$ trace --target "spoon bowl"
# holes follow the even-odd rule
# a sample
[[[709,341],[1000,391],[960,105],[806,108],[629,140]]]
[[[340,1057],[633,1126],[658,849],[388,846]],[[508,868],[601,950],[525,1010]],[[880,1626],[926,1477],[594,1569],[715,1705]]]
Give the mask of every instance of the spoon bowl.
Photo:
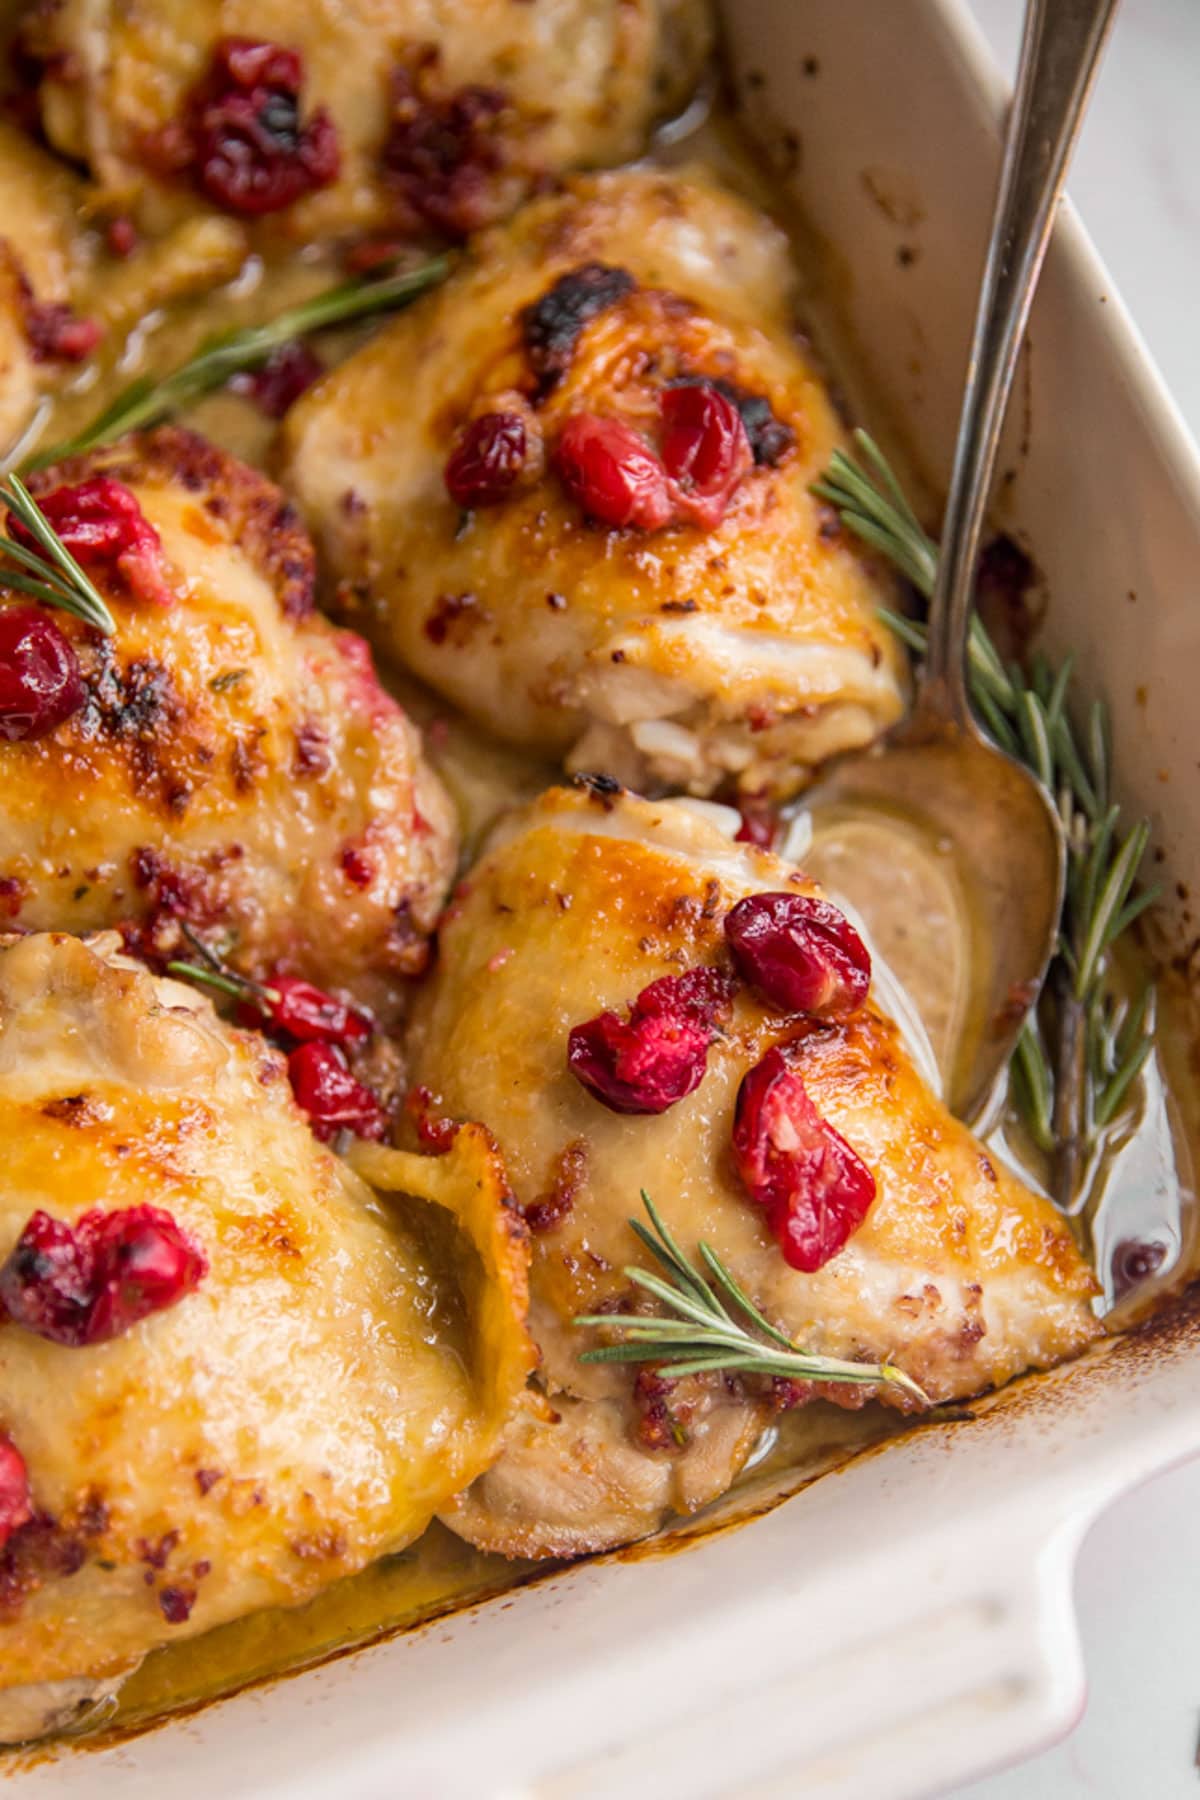
[[[967,646],[979,549],[1001,432],[1022,339],[1066,172],[1118,0],[1028,0],[1017,81],[969,360],[951,480],[930,602],[926,654],[912,714],[876,747],[834,764],[805,803],[813,815],[818,846],[845,819],[871,815],[913,826],[942,866],[937,884],[944,892],[949,869],[967,939],[967,976],[952,1043],[942,1056],[947,1097],[954,1112],[973,1121],[985,1109],[1040,992],[1059,934],[1065,863],[1065,838],[1055,802],[1037,777],[990,742],[975,724],[967,687]],[[871,900],[855,893],[853,858],[846,856],[840,884],[871,925]],[[913,937],[945,930],[944,910],[932,909],[906,926]]]

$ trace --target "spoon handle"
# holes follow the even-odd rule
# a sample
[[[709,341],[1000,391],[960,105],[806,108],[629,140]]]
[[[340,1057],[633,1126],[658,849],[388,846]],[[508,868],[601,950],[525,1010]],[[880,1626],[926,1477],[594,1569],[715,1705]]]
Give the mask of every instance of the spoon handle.
[[[1069,160],[1118,0],[1028,0],[1019,68],[972,345],[930,613],[926,670],[917,705],[970,730],[972,725],[966,678],[966,643],[972,607],[975,567],[1001,432],[1021,344]]]

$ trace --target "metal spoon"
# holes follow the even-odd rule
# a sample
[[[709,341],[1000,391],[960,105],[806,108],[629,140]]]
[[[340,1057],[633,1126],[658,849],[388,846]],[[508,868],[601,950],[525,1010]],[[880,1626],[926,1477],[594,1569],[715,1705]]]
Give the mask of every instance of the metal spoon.
[[[968,697],[966,651],[977,557],[1002,426],[1023,336],[1067,167],[1118,0],[1028,0],[1018,76],[970,357],[929,622],[928,653],[912,711],[906,720],[870,752],[838,761],[807,800],[821,835],[828,808],[841,818],[881,812],[918,827],[959,892],[969,928],[967,987],[945,1072],[947,1096],[954,1111],[970,1120],[986,1106],[1042,984],[1058,933],[1064,874],[1064,835],[1053,799],[1035,777],[986,739],[974,721]],[[840,882],[855,901],[851,858],[851,877]],[[860,903],[870,923],[870,901]]]

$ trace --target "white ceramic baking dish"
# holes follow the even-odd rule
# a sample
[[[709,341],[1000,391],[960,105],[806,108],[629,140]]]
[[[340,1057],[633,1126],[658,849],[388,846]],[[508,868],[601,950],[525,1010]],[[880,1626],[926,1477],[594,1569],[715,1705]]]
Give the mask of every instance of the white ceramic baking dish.
[[[894,1800],[929,1794],[1046,1743],[1074,1722],[1085,1692],[1070,1594],[1074,1554],[1091,1520],[1120,1490],[1200,1448],[1200,1303],[1096,1360],[1034,1383],[977,1421],[922,1430],[819,1481],[760,1520],[668,1557],[596,1562],[104,1752],[70,1752],[11,1778],[12,1796],[135,1800],[352,1796],[354,1800],[593,1800],[742,1795]],[[982,42],[953,0],[729,0],[726,32],[749,127],[784,151],[793,191],[824,249],[821,262],[847,335],[855,410],[930,475],[947,468],[970,313],[995,170],[1002,94]],[[1082,688],[1107,695],[1114,713],[1124,798],[1153,816],[1169,891],[1200,882],[1200,787],[1192,672],[1200,667],[1200,464],[1077,222],[1064,211],[1034,316],[1031,357],[1019,390],[1000,516],[1032,545],[1052,596],[1048,642],[1077,651]]]

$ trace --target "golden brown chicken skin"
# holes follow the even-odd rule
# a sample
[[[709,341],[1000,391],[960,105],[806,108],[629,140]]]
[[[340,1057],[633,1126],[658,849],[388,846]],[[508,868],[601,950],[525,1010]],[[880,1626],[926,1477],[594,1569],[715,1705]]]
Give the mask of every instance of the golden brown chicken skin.
[[[28,64],[40,72],[36,94],[43,129],[54,149],[90,170],[103,204],[131,212],[151,231],[205,204],[248,220],[260,231],[300,243],[372,233],[460,236],[511,210],[533,182],[573,166],[618,162],[638,153],[654,120],[679,109],[692,87],[711,38],[706,0],[353,0],[300,8],[281,0],[167,0],[135,8],[105,0],[58,0],[29,8],[21,34]]]
[[[386,1018],[395,1008],[406,978],[417,972],[455,860],[455,828],[449,799],[422,757],[417,731],[379,685],[365,643],[312,614],[312,548],[280,492],[259,475],[186,431],[165,428],[43,474],[37,486],[48,509],[57,493],[103,477],[123,484],[162,545],[150,558],[152,582],[161,576],[161,594],[138,593],[112,563],[89,568],[115,616],[116,634],[109,640],[62,614],[53,615],[79,660],[83,703],[48,734],[0,745],[0,906],[8,923],[22,928],[85,931],[121,924],[138,950],[159,961],[186,954],[185,923],[252,977],[277,968],[355,995]]]
[[[337,579],[341,605],[375,642],[500,737],[642,787],[653,784],[706,793],[731,780],[747,791],[796,788],[811,762],[869,740],[901,712],[901,659],[877,613],[887,586],[808,490],[844,436],[825,387],[791,332],[787,248],[776,227],[705,178],[636,172],[579,179],[476,242],[464,268],[303,398],[283,428],[283,480],[297,498]],[[700,465],[660,488],[669,451],[668,412],[698,407],[734,461],[727,495],[707,493]],[[580,432],[622,435],[614,455],[624,471],[641,459],[645,492],[593,468],[606,447],[583,444],[584,494],[572,485]],[[500,459],[516,434],[515,473],[502,493],[479,471],[480,453]],[[633,522],[613,525],[625,498],[639,513]]]
[[[116,1683],[149,1651],[265,1606],[293,1605],[418,1535],[439,1505],[487,1464],[531,1364],[524,1324],[526,1239],[486,1133],[471,1128],[442,1159],[386,1152],[386,1200],[313,1138],[291,1099],[281,1056],[254,1034],[229,1030],[193,990],[152,976],[118,954],[117,941],[34,934],[0,946],[0,1133],[6,1146],[0,1220],[0,1664],[0,1740],[63,1724],[73,1709]],[[193,1258],[183,1284],[146,1288],[145,1261],[105,1288],[101,1251],[85,1277],[82,1306],[56,1293],[53,1266],[21,1252],[37,1214],[96,1245],[152,1228]]]
[[[454,899],[441,932],[440,963],[415,1017],[411,1068],[430,1118],[479,1117],[495,1132],[533,1231],[531,1324],[542,1358],[535,1391],[508,1435],[505,1456],[445,1517],[475,1543],[511,1554],[568,1554],[615,1545],[714,1498],[730,1485],[782,1395],[768,1383],[693,1376],[674,1384],[623,1365],[583,1365],[579,1354],[599,1339],[571,1323],[576,1316],[626,1309],[634,1297],[623,1268],[649,1259],[627,1224],[646,1188],[689,1256],[707,1240],[767,1317],[806,1349],[853,1362],[894,1362],[936,1403],[964,1397],[1079,1351],[1099,1330],[1089,1304],[1096,1287],[1063,1219],[1002,1166],[922,1083],[896,1029],[871,1001],[836,1022],[786,1014],[742,982],[715,1021],[700,1084],[655,1117],[614,1112],[567,1068],[570,1031],[609,1009],[620,1018],[652,982],[694,970],[731,970],[723,920],[734,903],[759,892],[812,895],[815,886],[778,858],[731,840],[690,806],[586,789],[555,790],[506,826]],[[738,1086],[780,1046],[825,1127],[832,1127],[874,1186],[874,1199],[840,1248],[808,1272],[788,1263],[775,1228],[734,1165]],[[873,1390],[820,1384],[819,1396],[857,1407]],[[904,1408],[912,1402],[892,1386],[876,1395]]]

